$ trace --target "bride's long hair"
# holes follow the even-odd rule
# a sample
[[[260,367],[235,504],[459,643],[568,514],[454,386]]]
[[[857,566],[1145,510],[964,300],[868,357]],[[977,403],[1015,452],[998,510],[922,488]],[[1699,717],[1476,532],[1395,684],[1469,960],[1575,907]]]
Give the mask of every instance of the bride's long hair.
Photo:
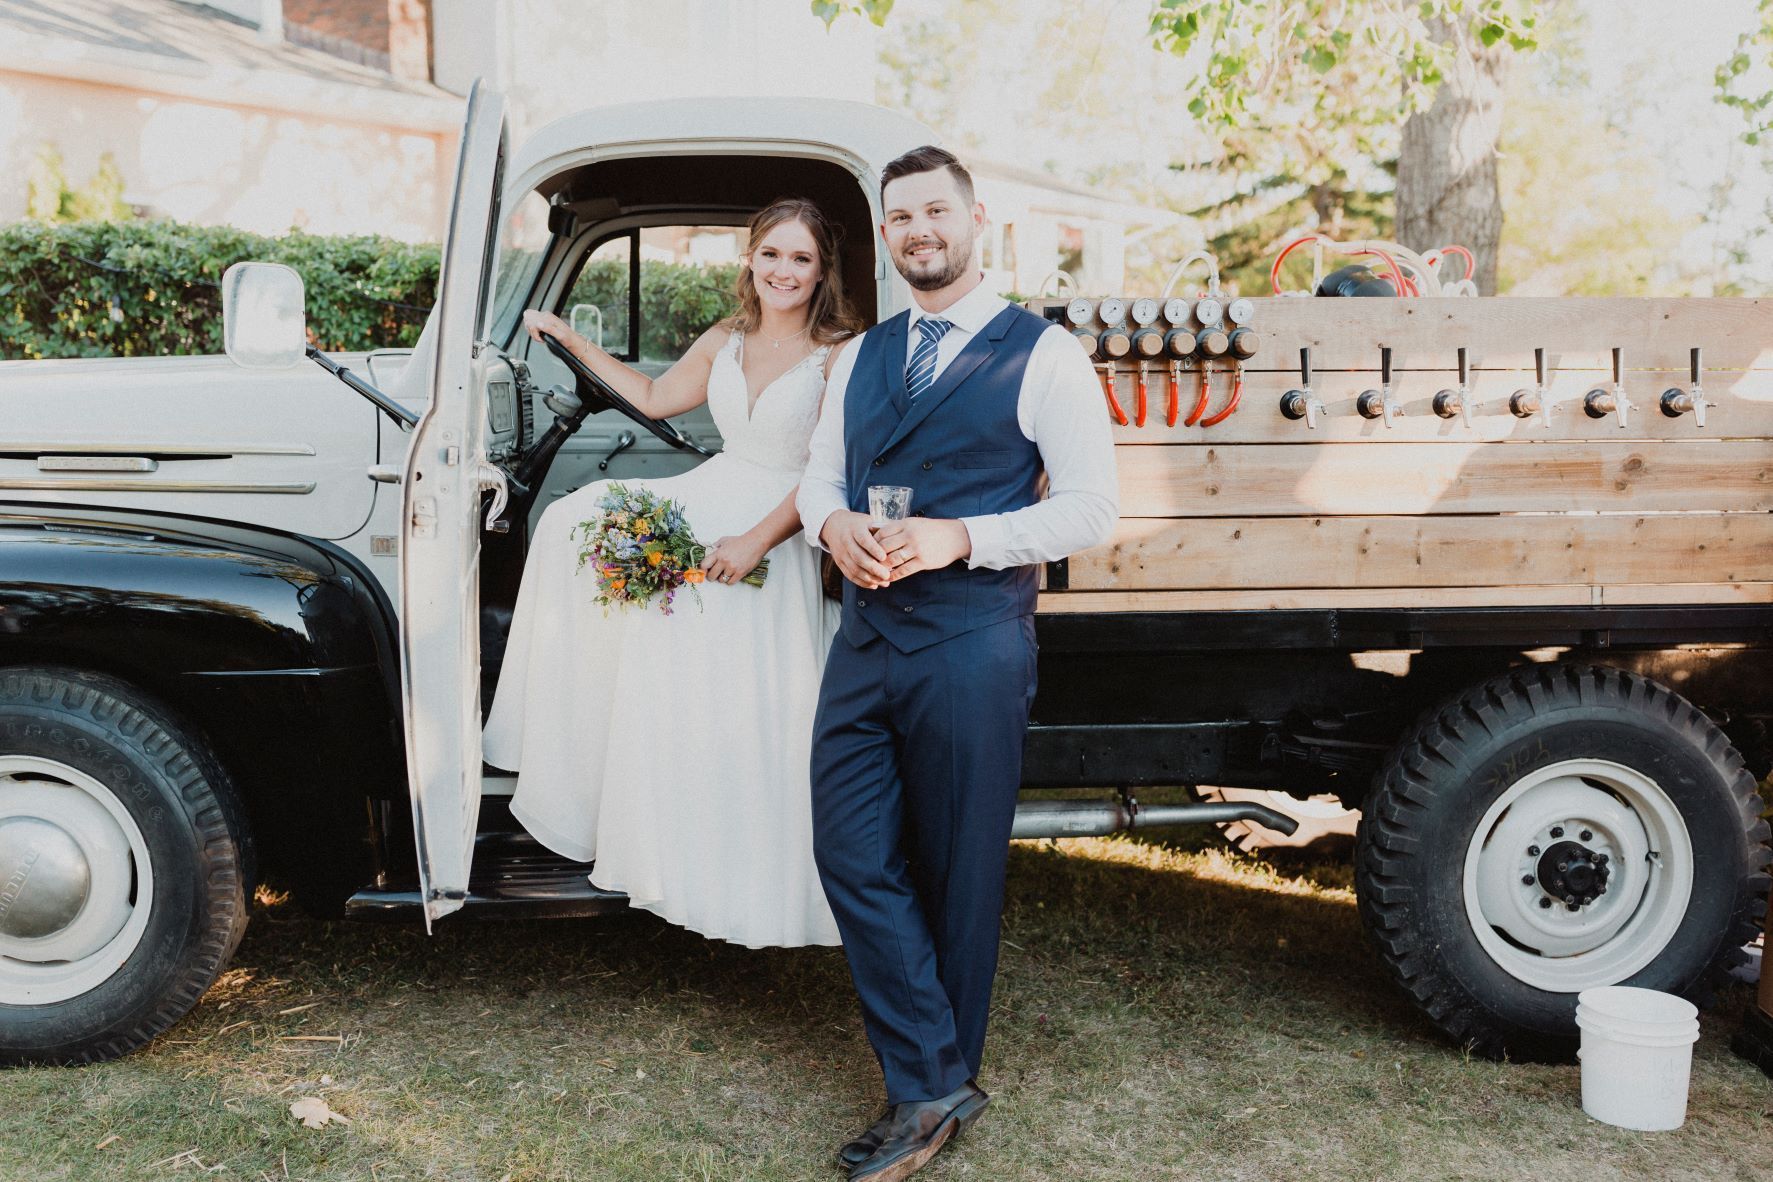
[[[811,201],[794,197],[778,199],[755,214],[748,224],[746,258],[758,251],[765,236],[776,226],[794,220],[806,227],[816,242],[821,274],[808,307],[809,339],[816,345],[834,344],[862,332],[863,324],[852,308],[843,287],[838,252],[842,232]],[[756,332],[761,322],[761,305],[749,264],[740,269],[735,288],[740,309],[725,322],[732,330],[743,333]]]

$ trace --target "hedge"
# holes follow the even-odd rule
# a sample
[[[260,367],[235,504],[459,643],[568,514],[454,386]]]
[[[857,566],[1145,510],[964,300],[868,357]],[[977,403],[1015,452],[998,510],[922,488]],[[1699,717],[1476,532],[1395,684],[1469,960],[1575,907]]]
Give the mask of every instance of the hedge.
[[[372,236],[319,236],[296,231],[272,238],[227,227],[199,226],[166,220],[47,223],[29,220],[0,226],[0,359],[221,353],[223,345],[219,277],[232,262],[254,259],[288,264],[305,280],[307,322],[318,347],[336,352],[413,345],[436,298],[439,247]],[[670,360],[680,356],[700,332],[733,310],[736,265],[702,266],[645,260],[642,265],[642,358]],[[602,304],[611,330],[626,331],[627,266],[599,259],[583,270],[568,301]]]
[[[200,226],[162,220],[49,223],[29,220],[0,226],[0,357],[11,359],[220,353],[223,345],[219,278],[232,262],[253,259],[285,263],[296,269],[305,281],[308,324],[319,347],[342,351],[412,345],[434,301],[439,255],[436,244],[414,245],[375,236],[318,236],[295,231],[275,239],[228,227]]]

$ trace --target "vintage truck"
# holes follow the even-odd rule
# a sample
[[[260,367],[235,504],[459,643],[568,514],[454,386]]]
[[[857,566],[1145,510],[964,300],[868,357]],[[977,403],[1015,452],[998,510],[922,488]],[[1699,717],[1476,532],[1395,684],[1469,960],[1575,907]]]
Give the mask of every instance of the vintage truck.
[[[1286,831],[1292,820],[1260,802],[1140,803],[1140,789],[1206,785],[1335,798],[1362,811],[1357,894],[1378,954],[1440,1030],[1488,1055],[1567,1055],[1579,989],[1623,981],[1702,997],[1753,937],[1768,887],[1768,833],[1754,779],[1768,770],[1766,649],[1773,640],[1773,304],[1757,300],[1253,299],[1225,307],[1209,299],[1035,301],[1103,360],[1105,411],[1135,409],[1117,430],[1123,519],[1112,543],[1047,569],[1037,622],[1041,665],[1017,835],[1065,836],[1176,822],[1243,820]],[[508,157],[502,98],[480,87],[469,98],[437,304],[414,351],[302,361],[300,288],[275,269],[231,273],[229,357],[0,362],[0,1062],[78,1063],[139,1048],[193,1007],[239,943],[260,880],[322,913],[432,923],[450,913],[582,917],[625,905],[526,837],[505,808],[511,781],[482,766],[479,735],[533,521],[550,499],[596,478],[681,471],[719,444],[704,410],[663,424],[626,414],[609,390],[518,330],[522,309],[584,310],[592,264],[627,281],[592,317],[612,351],[646,367],[673,360],[644,348],[642,247],[690,228],[734,227],[782,192],[810,196],[844,226],[843,278],[870,322],[907,303],[878,239],[880,166],[932,135],[916,123],[865,105],[783,100],[666,102],[597,109],[552,122]]]

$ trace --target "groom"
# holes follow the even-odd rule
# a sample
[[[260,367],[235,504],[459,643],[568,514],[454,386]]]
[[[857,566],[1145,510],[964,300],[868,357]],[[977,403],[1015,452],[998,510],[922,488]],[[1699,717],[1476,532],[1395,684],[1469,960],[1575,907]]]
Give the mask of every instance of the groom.
[[[808,538],[829,551],[846,577],[842,617],[822,682],[811,763],[815,858],[844,942],[867,1030],[885,1077],[887,1107],[878,1121],[838,1151],[855,1182],[893,1182],[917,1170],[990,1102],[977,1083],[997,954],[1007,852],[1036,677],[1035,608],[1039,565],[1105,541],[1117,516],[1113,442],[1093,369],[1068,332],[990,293],[972,259],[984,216],[965,168],[947,151],[926,145],[897,158],[882,173],[883,236],[898,270],[913,289],[915,306],[871,329],[836,361],[797,502]],[[880,527],[866,512],[870,484],[911,487],[911,517]]]

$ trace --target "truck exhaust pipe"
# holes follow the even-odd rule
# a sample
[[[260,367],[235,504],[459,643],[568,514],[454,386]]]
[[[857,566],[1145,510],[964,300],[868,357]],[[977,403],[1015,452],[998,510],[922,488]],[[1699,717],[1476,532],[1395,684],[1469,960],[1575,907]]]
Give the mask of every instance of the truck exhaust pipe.
[[[1043,800],[1018,802],[1011,839],[1100,836],[1122,831],[1180,824],[1209,824],[1248,820],[1289,836],[1299,828],[1297,820],[1266,806],[1245,802],[1209,802],[1175,805],[1141,805],[1128,794],[1116,801]]]

